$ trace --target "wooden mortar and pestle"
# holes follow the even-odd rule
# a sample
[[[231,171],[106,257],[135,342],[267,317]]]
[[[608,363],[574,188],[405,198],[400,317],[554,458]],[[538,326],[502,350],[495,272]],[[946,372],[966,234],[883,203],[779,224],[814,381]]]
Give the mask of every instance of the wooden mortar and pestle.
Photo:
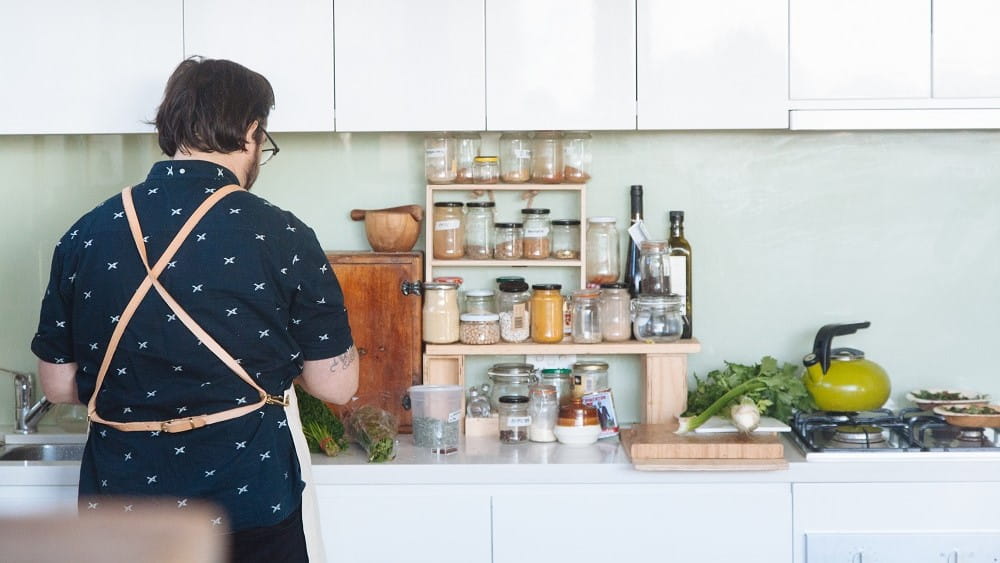
[[[381,252],[409,252],[415,244],[419,235],[421,222],[425,211],[421,206],[414,204],[374,210],[353,209],[350,213],[351,219],[355,221],[365,220],[365,230],[368,241],[374,251]]]

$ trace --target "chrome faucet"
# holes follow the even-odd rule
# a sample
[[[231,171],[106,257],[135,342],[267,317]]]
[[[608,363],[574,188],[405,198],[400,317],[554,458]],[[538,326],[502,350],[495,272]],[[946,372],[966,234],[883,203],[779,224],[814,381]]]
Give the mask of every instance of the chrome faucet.
[[[31,374],[0,368],[0,371],[13,375],[15,388],[15,431],[24,434],[36,433],[39,421],[54,405],[43,396],[34,403],[34,382]]]

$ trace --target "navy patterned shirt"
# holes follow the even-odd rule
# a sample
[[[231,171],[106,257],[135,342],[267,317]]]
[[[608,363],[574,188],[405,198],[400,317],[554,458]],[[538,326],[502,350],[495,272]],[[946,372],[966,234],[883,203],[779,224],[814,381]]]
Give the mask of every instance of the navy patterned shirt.
[[[330,358],[344,353],[352,344],[342,291],[312,230],[294,216],[243,189],[224,197],[204,216],[158,278],[175,300],[271,395],[280,395],[301,372],[303,361]],[[303,485],[283,406],[265,405],[251,414],[187,432],[123,432],[95,422],[91,427],[80,474],[81,509],[131,511],[130,503],[99,495],[160,497],[182,509],[195,499],[206,499],[220,505],[214,523],[231,531],[273,525],[287,518],[299,506]],[[146,273],[132,239],[120,194],[110,198],[77,221],[57,244],[32,350],[40,359],[53,363],[76,362],[79,399],[86,404],[94,390],[99,368],[118,318]],[[99,414],[111,422],[156,421],[219,412],[259,400],[259,394],[230,370],[185,327],[154,289],[149,291],[126,328],[95,403]],[[173,161],[155,163],[145,182],[134,187],[132,193],[151,266],[158,259],[186,219],[212,191],[239,181],[231,171],[206,161]]]

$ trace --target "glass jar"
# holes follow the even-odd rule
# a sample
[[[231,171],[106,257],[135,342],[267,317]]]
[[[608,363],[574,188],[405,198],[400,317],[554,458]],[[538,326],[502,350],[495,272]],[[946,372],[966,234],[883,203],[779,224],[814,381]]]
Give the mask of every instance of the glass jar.
[[[518,363],[502,363],[492,365],[486,372],[493,384],[490,393],[490,403],[493,408],[497,408],[499,396],[516,395],[528,397],[530,385],[537,382],[536,372],[533,365]]]
[[[600,289],[581,289],[572,292],[572,327],[571,331],[573,342],[578,343],[599,343],[602,339],[600,316]]]
[[[531,178],[533,182],[549,184],[561,183],[563,179],[563,164],[562,133],[557,131],[540,131],[535,133],[532,145],[532,171]]]
[[[498,307],[500,327],[500,336],[503,341],[516,343],[525,342],[530,339],[530,313],[529,308],[530,294],[528,290],[528,284],[523,281],[511,281],[499,283]]]
[[[465,292],[465,313],[478,314],[493,314],[497,313],[495,292],[491,289],[472,289]]]
[[[573,390],[573,394],[574,398],[579,398],[587,394],[609,390],[608,365],[606,362],[598,361],[579,361],[574,363],[572,372],[574,385]]]
[[[531,337],[534,342],[541,343],[557,343],[562,341],[564,320],[563,311],[564,300],[560,292],[561,284],[536,284],[532,286],[533,291],[530,302],[531,318]]]
[[[601,307],[600,312],[602,337],[604,341],[612,342],[625,341],[631,339],[631,319],[630,312],[631,298],[626,285],[623,283],[601,284]]]
[[[654,296],[645,296],[641,295],[632,301],[633,331],[636,339],[641,341],[664,342],[671,342],[679,339],[683,330],[683,317],[681,312],[682,298],[676,295]]]
[[[501,222],[495,223],[494,232],[494,246],[493,255],[495,259],[506,260],[521,259],[523,256],[523,227],[522,223],[515,223]]]
[[[531,423],[531,418],[528,412],[529,397],[518,395],[508,395],[499,397],[498,407],[499,417],[499,438],[501,443],[509,444],[526,442],[528,438],[528,429]]]
[[[550,231],[549,216],[550,210],[545,208],[527,208],[521,210],[523,226],[523,256],[527,259],[548,259],[550,252]]]
[[[620,275],[619,262],[619,237],[615,217],[598,216],[589,218],[588,223],[586,246],[586,277],[587,283],[596,286],[607,283],[613,283],[618,281]]]
[[[434,258],[443,259],[456,259],[464,256],[465,237],[464,216],[463,210],[464,204],[460,202],[435,202],[433,216],[434,228],[433,232]]]
[[[504,132],[498,142],[500,166],[500,178],[505,183],[525,183],[531,178],[531,165],[532,157],[531,140],[526,132]]]
[[[499,315],[495,313],[465,313],[460,316],[460,342],[464,344],[471,344],[482,345],[495,344],[500,341]]]
[[[641,295],[669,295],[670,289],[669,245],[667,240],[644,240],[640,246],[640,278],[639,291]]]
[[[498,158],[495,156],[480,156],[475,158],[473,170],[474,184],[496,184],[499,180],[499,169]]]
[[[550,385],[555,388],[556,396],[558,402],[560,406],[569,403],[572,399],[573,380],[572,375],[572,370],[567,368],[550,368],[541,370],[540,381],[541,384]]]
[[[493,250],[493,237],[495,210],[495,203],[491,201],[474,201],[466,203],[467,212],[465,216],[465,237],[464,258],[469,259],[491,259]]]
[[[572,131],[564,133],[563,144],[563,181],[567,183],[586,183],[591,177],[590,173],[592,160],[591,143],[591,136],[589,132],[581,131]]]
[[[575,219],[556,219],[551,221],[551,250],[550,257],[558,259],[580,259],[580,221]]]
[[[466,411],[467,417],[474,418],[480,418],[489,417],[491,413],[491,408],[488,396],[479,386],[471,386],[468,391],[468,397]]]
[[[529,398],[528,413],[531,419],[528,431],[528,437],[530,441],[539,442],[552,442],[556,441],[554,429],[558,416],[559,405],[554,386],[542,384],[532,385],[529,391]]]
[[[474,183],[474,163],[476,158],[479,154],[481,143],[481,138],[479,133],[466,132],[456,135],[456,157],[457,169],[455,183],[468,184]]]
[[[457,285],[449,283],[424,283],[423,288],[424,302],[422,312],[422,324],[423,340],[428,343],[439,344],[453,343],[459,340],[459,311],[457,293]]]
[[[457,176],[456,141],[454,135],[444,132],[426,135],[424,143],[425,149],[425,173],[428,183],[435,184],[446,184],[453,183]]]

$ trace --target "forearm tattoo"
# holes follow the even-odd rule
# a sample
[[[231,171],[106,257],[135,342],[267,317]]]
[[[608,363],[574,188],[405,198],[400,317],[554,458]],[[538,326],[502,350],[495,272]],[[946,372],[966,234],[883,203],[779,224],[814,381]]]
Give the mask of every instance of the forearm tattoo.
[[[331,362],[330,369],[333,372],[345,369],[358,359],[358,352],[352,344],[344,353],[339,356],[333,358]]]

